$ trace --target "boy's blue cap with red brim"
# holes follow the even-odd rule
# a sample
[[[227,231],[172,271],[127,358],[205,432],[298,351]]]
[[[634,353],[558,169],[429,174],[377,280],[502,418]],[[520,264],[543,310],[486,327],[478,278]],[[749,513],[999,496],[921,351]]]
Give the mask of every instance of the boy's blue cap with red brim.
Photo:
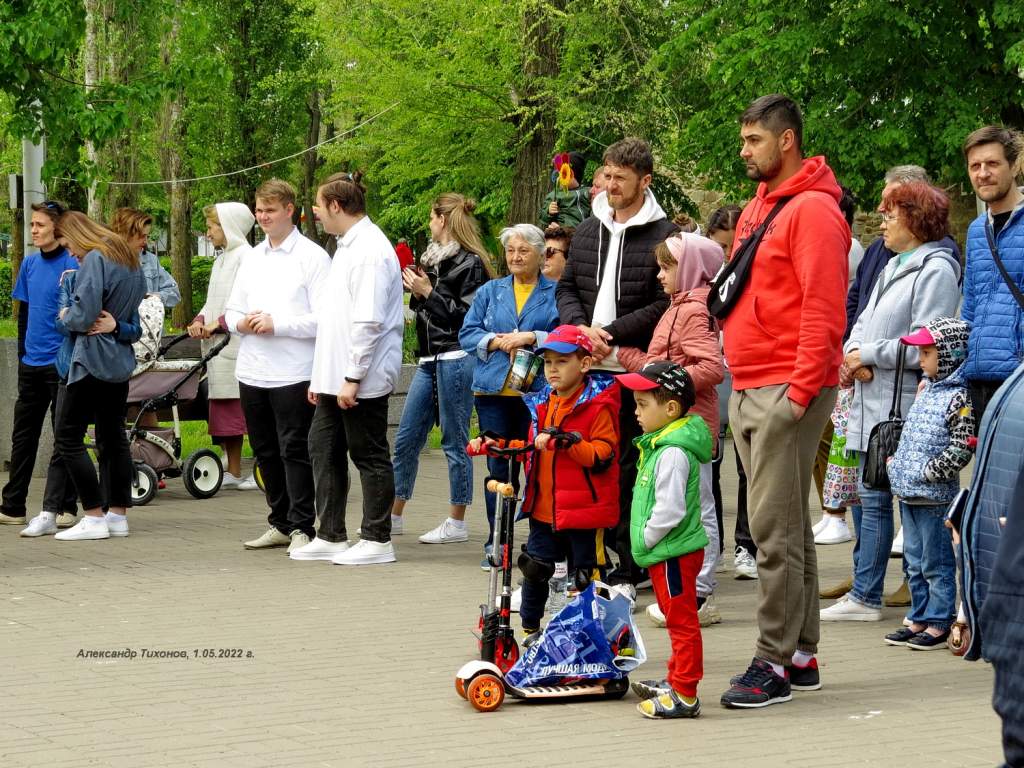
[[[592,344],[588,336],[575,325],[560,325],[549,333],[543,345],[537,346],[537,352],[548,350],[561,354],[569,354],[581,349],[588,354],[592,354],[593,350]]]

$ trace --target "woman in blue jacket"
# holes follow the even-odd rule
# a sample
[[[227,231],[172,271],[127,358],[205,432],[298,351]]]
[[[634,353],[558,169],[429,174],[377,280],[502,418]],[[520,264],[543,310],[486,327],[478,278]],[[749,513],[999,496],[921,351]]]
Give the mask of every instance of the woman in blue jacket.
[[[532,224],[518,224],[501,230],[500,237],[510,275],[488,282],[478,290],[460,331],[459,341],[463,349],[476,358],[472,385],[480,432],[493,432],[507,439],[525,439],[531,417],[518,391],[505,386],[513,352],[521,348],[531,348],[543,343],[549,331],[559,324],[559,317],[555,299],[555,283],[540,273],[544,262],[545,239],[542,230]],[[488,458],[489,478],[508,481],[507,461]],[[493,493],[485,491],[485,501],[490,531],[485,549],[490,547],[493,536],[496,499]],[[489,566],[486,559],[481,564],[485,570]],[[540,387],[539,375],[533,389]]]
[[[55,443],[83,505],[84,515],[76,526],[55,534],[59,540],[103,539],[128,535],[126,512],[131,500],[132,464],[124,424],[129,378],[135,366],[134,350],[120,337],[127,324],[138,330],[137,311],[147,289],[137,256],[119,236],[80,213],[72,210],[63,214],[55,227],[60,240],[82,263],[76,277],[71,306],[61,311],[60,319],[73,340],[67,379],[58,403]],[[99,458],[100,478],[85,449],[84,438],[89,424],[93,422]],[[88,333],[102,315],[112,320],[110,333]]]

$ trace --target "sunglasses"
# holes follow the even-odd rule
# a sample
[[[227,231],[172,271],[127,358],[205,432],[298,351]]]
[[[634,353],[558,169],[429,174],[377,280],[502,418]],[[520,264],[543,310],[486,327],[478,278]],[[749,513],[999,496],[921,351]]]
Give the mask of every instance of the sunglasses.
[[[555,248],[551,247],[547,247],[544,252],[545,256],[548,257],[554,256],[556,254],[565,254],[568,252],[564,249]]]
[[[48,210],[53,211],[60,215],[65,212],[65,208],[61,204],[54,201],[44,201],[40,204]]]

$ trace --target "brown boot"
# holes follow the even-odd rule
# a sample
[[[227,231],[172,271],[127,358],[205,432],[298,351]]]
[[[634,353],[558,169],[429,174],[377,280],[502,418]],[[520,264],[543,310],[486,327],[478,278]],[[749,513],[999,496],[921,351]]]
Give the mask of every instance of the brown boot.
[[[837,599],[845,595],[852,589],[853,581],[851,577],[833,587],[819,590],[819,597],[822,599]]]
[[[894,592],[884,598],[884,605],[888,607],[905,607],[911,605],[911,597],[907,581],[905,579],[901,586]]]

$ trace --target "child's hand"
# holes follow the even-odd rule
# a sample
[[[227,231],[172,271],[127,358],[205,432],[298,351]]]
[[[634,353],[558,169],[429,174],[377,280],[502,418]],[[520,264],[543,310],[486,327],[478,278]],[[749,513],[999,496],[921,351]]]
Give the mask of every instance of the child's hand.
[[[483,437],[477,437],[470,440],[467,445],[467,452],[470,453],[476,454],[481,452],[484,442]]]
[[[547,450],[552,437],[549,433],[544,433],[542,432],[536,436],[534,444],[536,450],[541,451]]]

